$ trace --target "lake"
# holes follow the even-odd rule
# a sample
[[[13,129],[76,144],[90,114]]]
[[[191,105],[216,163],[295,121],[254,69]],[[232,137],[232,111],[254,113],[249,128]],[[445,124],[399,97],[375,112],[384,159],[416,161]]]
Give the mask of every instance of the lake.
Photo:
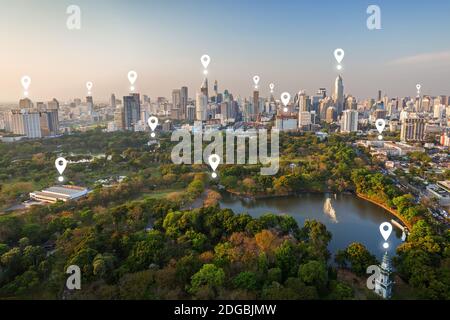
[[[266,213],[285,214],[293,216],[301,227],[306,219],[315,219],[325,224],[327,228],[333,235],[328,249],[334,254],[338,249],[343,249],[353,242],[360,242],[373,254],[380,260],[384,252],[383,246],[384,240],[379,231],[380,224],[385,221],[390,222],[393,217],[390,213],[372,203],[359,198],[351,194],[338,194],[335,199],[334,194],[302,194],[295,196],[250,200],[244,200],[225,192],[220,203],[222,208],[232,209],[236,214],[246,212],[256,218]],[[388,240],[389,246],[388,252],[391,256],[395,255],[395,249],[401,242],[402,231],[393,226],[393,231]],[[334,213],[323,209],[326,201],[330,202]]]

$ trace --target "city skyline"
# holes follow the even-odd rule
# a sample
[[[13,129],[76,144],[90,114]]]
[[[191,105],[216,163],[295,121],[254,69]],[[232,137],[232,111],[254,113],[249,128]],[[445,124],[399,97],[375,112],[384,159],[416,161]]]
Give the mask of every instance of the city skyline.
[[[170,97],[173,88],[190,87],[190,98],[194,99],[203,79],[200,55],[210,54],[209,81],[218,80],[220,93],[225,89],[241,97],[250,97],[253,91],[252,77],[257,74],[261,77],[260,90],[262,96],[269,95],[269,83],[275,83],[275,97],[285,90],[293,95],[301,89],[313,94],[321,86],[331,91],[333,81],[340,72],[347,83],[345,94],[352,94],[361,99],[375,96],[378,89],[390,96],[414,96],[416,83],[422,83],[422,93],[433,95],[450,94],[446,84],[439,79],[450,77],[450,48],[441,39],[445,37],[445,25],[450,25],[445,13],[450,4],[440,1],[424,4],[415,1],[402,4],[378,1],[381,11],[382,29],[371,31],[366,28],[368,2],[353,4],[331,2],[325,7],[309,2],[286,1],[281,4],[271,1],[262,3],[250,1],[237,5],[236,1],[183,3],[178,1],[128,4],[122,1],[78,1],[81,11],[81,30],[71,31],[66,28],[66,7],[73,3],[45,1],[30,4],[24,1],[9,2],[2,12],[0,37],[7,46],[0,54],[4,69],[0,76],[1,102],[16,102],[23,96],[20,78],[24,75],[31,76],[30,97],[33,101],[57,99],[66,100],[87,96],[86,81],[93,81],[92,95],[99,101],[107,101],[112,92],[119,97],[128,94],[127,72],[135,69],[138,73],[135,92],[145,93],[152,97],[162,96]],[[342,71],[338,72],[333,52],[338,46],[345,50]],[[433,20],[422,19],[424,7],[433,14]],[[223,28],[224,21],[230,21],[230,28]],[[277,19],[280,23],[263,24]]]

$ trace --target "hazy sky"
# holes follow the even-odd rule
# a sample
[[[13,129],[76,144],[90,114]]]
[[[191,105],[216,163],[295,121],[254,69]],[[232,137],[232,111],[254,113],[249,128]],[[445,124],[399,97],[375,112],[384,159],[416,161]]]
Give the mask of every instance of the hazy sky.
[[[189,87],[189,96],[193,98],[202,81],[201,55],[207,53],[212,59],[209,69],[210,86],[216,78],[219,82],[219,90],[229,89],[235,96],[250,96],[252,89],[252,77],[259,74],[261,91],[269,92],[268,83],[275,83],[275,92],[290,91],[292,96],[302,88],[312,95],[319,87],[326,87],[330,91],[337,73],[333,50],[341,46],[345,51],[343,76],[346,94],[350,93],[360,98],[376,95],[378,89],[391,96],[416,95],[415,84],[421,82],[423,94],[450,94],[450,0],[349,1],[251,0],[222,1],[210,0],[119,0],[0,0],[0,36],[1,42],[0,101],[17,101],[22,96],[21,75],[31,75],[30,98],[35,101],[48,100],[54,97],[63,100],[86,96],[86,81],[94,82],[93,95],[96,101],[105,101],[113,91],[119,98],[128,92],[127,72],[132,69],[138,72],[137,91],[152,97],[163,96],[170,97],[172,89],[185,85]],[[371,3],[381,6],[382,30],[369,31],[366,26],[366,9]],[[73,3],[81,8],[81,31],[71,31],[66,28],[66,8]]]

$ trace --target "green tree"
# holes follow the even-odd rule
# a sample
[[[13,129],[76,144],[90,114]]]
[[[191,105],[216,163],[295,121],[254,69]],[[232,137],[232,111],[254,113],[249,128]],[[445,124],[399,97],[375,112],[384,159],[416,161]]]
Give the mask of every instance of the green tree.
[[[196,294],[202,288],[200,287],[206,286],[212,289],[216,294],[218,289],[222,287],[225,279],[225,272],[220,268],[212,264],[205,264],[197,273],[192,276],[191,282],[191,286],[189,292]]]

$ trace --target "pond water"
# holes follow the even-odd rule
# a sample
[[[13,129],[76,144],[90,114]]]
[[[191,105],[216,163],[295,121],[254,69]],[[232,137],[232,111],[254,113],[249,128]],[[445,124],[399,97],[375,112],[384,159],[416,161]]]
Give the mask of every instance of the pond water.
[[[225,192],[220,202],[221,208],[231,208],[236,214],[246,212],[256,218],[266,213],[285,214],[293,216],[301,227],[306,219],[315,219],[325,224],[327,228],[333,235],[328,249],[334,254],[338,249],[343,249],[353,242],[360,242],[373,254],[380,260],[385,250],[383,246],[384,240],[379,231],[380,224],[385,221],[390,222],[393,217],[390,213],[372,203],[359,198],[351,194],[303,194],[278,198],[273,198],[250,200],[244,200]],[[395,249],[401,242],[402,231],[393,225],[393,230],[388,240],[389,246],[388,252],[391,256],[395,255]]]

